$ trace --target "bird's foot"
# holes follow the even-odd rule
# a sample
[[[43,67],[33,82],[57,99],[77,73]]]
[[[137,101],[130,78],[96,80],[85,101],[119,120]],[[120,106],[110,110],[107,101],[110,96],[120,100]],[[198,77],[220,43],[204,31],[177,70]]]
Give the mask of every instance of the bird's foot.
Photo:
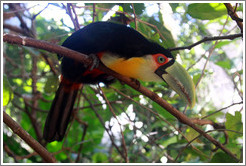
[[[92,59],[92,63],[90,67],[89,65],[89,70],[91,71],[99,66],[100,61],[99,60],[97,55],[95,54],[91,54],[88,56]]]
[[[139,80],[132,78],[131,77],[131,81],[135,83],[136,84],[138,89],[140,88],[141,84],[139,81]]]

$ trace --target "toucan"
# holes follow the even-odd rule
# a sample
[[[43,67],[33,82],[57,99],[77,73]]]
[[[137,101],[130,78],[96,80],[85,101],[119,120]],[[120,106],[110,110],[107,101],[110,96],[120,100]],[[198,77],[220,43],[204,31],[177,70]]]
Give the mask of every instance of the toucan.
[[[63,42],[62,46],[98,59],[98,61],[117,73],[137,80],[159,82],[165,81],[170,87],[186,100],[190,107],[193,107],[195,103],[195,90],[193,82],[186,70],[177,62],[175,60],[170,51],[166,49],[158,44],[147,39],[144,36],[134,29],[126,25],[109,22],[94,22],[75,32]],[[82,86],[84,84],[96,84],[101,82],[107,85],[113,82],[115,78],[100,70],[95,67],[89,66],[68,57],[64,56],[61,61],[61,75],[60,83],[46,120],[44,130],[44,139],[48,142],[57,141],[61,141],[64,136],[72,114],[73,108],[78,91]]]

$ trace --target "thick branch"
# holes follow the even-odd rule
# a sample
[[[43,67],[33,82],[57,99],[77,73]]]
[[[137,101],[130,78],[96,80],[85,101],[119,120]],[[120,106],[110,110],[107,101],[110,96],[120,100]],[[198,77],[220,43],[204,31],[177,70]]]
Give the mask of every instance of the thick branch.
[[[241,31],[242,34],[243,32],[243,25],[242,21],[244,21],[240,19],[237,14],[236,11],[235,11],[230,3],[224,3],[224,5],[225,5],[227,9],[228,15],[230,15],[231,18],[236,21],[237,24]]]
[[[170,113],[177,118],[180,122],[185,124],[191,127],[210,141],[216,146],[220,148],[229,155],[236,159],[238,161],[237,157],[224,146],[212,137],[206,133],[194,124],[186,115],[179,111],[171,105],[157,95],[157,94],[138,84],[130,78],[121,75],[113,71],[101,64],[99,64],[98,69],[105,72],[110,75],[111,75],[120,80],[149,98],[164,108]],[[6,42],[14,44],[20,44],[46,50],[51,52],[55,52],[60,54],[74,59],[89,65],[92,64],[92,59],[91,59],[86,55],[77,52],[72,50],[43,41],[41,41],[29,38],[23,38],[16,36],[7,34],[3,34],[3,41]]]
[[[12,129],[12,131],[20,137],[31,147],[47,162],[54,163],[56,162],[56,159],[38,142],[32,137],[17,123],[6,113],[3,110],[3,120],[6,125]]]
[[[170,51],[175,51],[180,50],[189,49],[189,50],[197,45],[198,45],[204,42],[211,41],[219,40],[223,40],[227,39],[232,40],[239,37],[243,37],[243,34],[241,33],[239,34],[230,35],[224,36],[219,36],[209,37],[205,37],[201,40],[195,43],[188,46],[179,47],[167,49]]]
[[[29,46],[35,48],[44,50],[48,51],[52,53],[56,53],[65,56],[67,56],[81,62],[85,63],[89,65],[92,63],[92,60],[88,58],[88,56],[84,54],[68,49],[64,47],[60,46],[44,41],[38,40],[31,38],[21,36],[6,34],[4,34],[3,37],[3,41],[12,44],[16,44],[25,46]]]

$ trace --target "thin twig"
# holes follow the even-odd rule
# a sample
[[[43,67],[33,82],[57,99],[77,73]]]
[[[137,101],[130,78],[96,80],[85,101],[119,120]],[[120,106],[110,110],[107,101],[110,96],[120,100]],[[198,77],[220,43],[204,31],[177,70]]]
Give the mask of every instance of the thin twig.
[[[29,29],[26,23],[23,19],[20,13],[19,12],[15,12],[16,17],[18,18],[21,24],[22,25],[20,25],[24,32],[26,36],[30,37],[34,37],[35,36],[33,32]],[[18,10],[18,6],[19,8],[18,4],[12,3],[10,3],[9,6],[10,9],[13,10]]]
[[[235,79],[236,76],[240,77],[239,78],[240,84],[242,85],[241,75],[237,72],[236,71],[233,75],[232,80],[233,83],[235,88],[237,91],[242,100],[243,100],[243,92],[239,90],[238,86],[237,85],[237,84],[234,79]]]
[[[134,4],[132,2],[131,4],[134,16],[135,28],[137,30],[138,30],[137,19],[137,17],[135,11]]]
[[[222,124],[215,123],[214,121],[206,119],[192,118],[194,119],[191,119],[193,123],[197,124],[201,126],[205,125],[209,125],[208,124],[214,127],[214,129],[225,129],[225,126]],[[224,145],[228,144],[229,140],[228,134],[226,130],[221,131],[224,133],[225,139],[224,143],[222,144]],[[215,151],[219,148],[217,146],[216,148],[211,151]]]
[[[82,91],[84,87],[83,85],[81,89],[80,87],[80,91],[78,92],[80,92],[78,96],[79,96],[77,100],[77,107],[75,111],[74,112],[75,116],[74,114],[74,119],[78,121],[79,123],[83,125],[83,132],[81,140],[81,142],[77,155],[76,161],[75,161],[76,163],[80,161],[80,154],[83,148],[83,145],[85,144],[83,144],[86,134],[88,126],[88,124],[79,119],[77,115],[78,115],[79,107],[80,99],[82,95]]]
[[[68,3],[67,6],[68,15],[70,16],[71,20],[72,21],[74,25],[75,31],[79,30],[80,28],[78,21],[76,12],[75,12],[72,4],[70,3]],[[74,18],[71,10],[71,9],[72,7],[74,14]]]
[[[75,118],[80,124],[83,124],[83,132],[81,140],[81,144],[78,151],[76,161],[75,160],[76,163],[80,161],[80,154],[83,148],[83,142],[84,142],[87,131],[88,126],[87,123],[84,122],[84,124],[76,115]]]
[[[206,57],[206,61],[203,68],[201,75],[198,80],[195,86],[196,89],[198,85],[203,77],[205,73],[205,70],[210,59],[210,57],[211,57],[216,45],[217,45],[219,41],[217,40],[216,40],[214,45],[209,49],[209,54],[207,58]],[[219,34],[220,35],[216,37],[218,38],[222,36],[221,35],[223,31],[223,28],[224,30],[226,23],[227,25],[228,20],[228,16],[224,24],[223,25],[223,26]],[[231,36],[230,34],[229,36]]]
[[[13,158],[15,162],[15,163],[19,163],[18,158],[17,160],[18,155],[17,157],[16,154],[9,148],[7,144],[3,141],[3,148],[6,153],[11,157],[13,157]]]
[[[232,40],[239,37],[243,37],[243,34],[242,33],[238,34],[237,34],[222,36],[206,37],[205,37],[201,40],[192,44],[188,46],[187,46],[172,48],[167,49],[170,51],[175,51],[180,50],[189,49],[189,50],[198,45],[205,42],[210,41],[214,41],[223,40],[227,39]]]
[[[71,3],[72,10],[74,14],[75,19],[74,17],[76,24],[77,28],[75,29],[77,30],[81,29],[80,28],[79,24],[80,26],[79,22],[78,17],[73,4]]]
[[[19,160],[27,159],[33,156],[38,155],[38,153],[34,151],[34,152],[28,154],[23,156],[20,156],[16,154],[9,148],[7,144],[3,141],[3,148],[7,154],[11,157],[13,157],[16,163],[19,163],[18,159]]]
[[[143,21],[139,19],[137,19],[138,21],[150,26],[154,28],[160,36],[163,41],[167,41],[166,38],[165,38],[157,27],[157,26],[149,23],[145,21]]]
[[[56,69],[54,63],[50,60],[52,59],[49,59],[48,55],[44,54],[46,53],[41,52],[41,55],[44,59],[46,63],[50,66],[50,70],[52,71],[54,75],[58,76],[59,75],[57,70]]]
[[[4,12],[4,14],[13,14],[18,12],[22,12],[30,10],[30,9],[35,7],[39,5],[37,4],[35,5],[34,5],[28,8],[23,8],[9,11]]]
[[[48,113],[48,110],[44,110],[37,107],[35,107],[31,104],[29,102],[25,101],[25,98],[24,101],[25,105],[29,107],[33,110],[44,113]]]
[[[3,28],[6,29],[8,29],[14,32],[19,33],[23,35],[25,35],[25,31],[24,30],[19,28],[19,27],[8,24],[3,24]]]
[[[95,16],[97,15],[96,12],[96,5],[97,4],[93,3],[93,17],[92,22],[95,22]]]
[[[33,57],[32,55],[32,68],[31,73],[32,85],[32,106],[33,108],[37,108],[38,106],[38,99],[40,95],[38,94],[40,94],[37,89],[37,84],[38,80],[37,75],[38,66],[37,68],[38,57],[34,55]],[[27,108],[26,111],[30,118],[32,123],[35,130],[36,135],[39,142],[41,142],[42,138],[41,124],[37,121],[37,113],[35,109],[31,109],[30,113]]]
[[[117,122],[119,126],[122,139],[122,144],[124,152],[125,160],[126,163],[129,163],[128,154],[127,155],[127,150],[125,142],[124,136],[121,125],[115,113],[114,112],[114,111],[111,105],[103,91],[104,90],[100,87],[99,83],[98,86],[101,92],[102,92],[102,96],[106,102],[109,108],[109,109],[113,115]]]
[[[230,104],[230,105],[220,109],[216,111],[201,118],[201,119],[205,119],[217,113],[222,111],[235,105],[242,104],[243,104],[243,101],[240,102],[236,103],[234,103]]]
[[[3,56],[13,67],[18,68],[20,68],[19,64],[18,64],[11,58],[4,53],[3,52]]]
[[[31,20],[37,19],[35,18],[42,13],[50,4],[49,2],[45,7],[36,14],[32,16]]]
[[[116,149],[122,157],[123,159],[124,157],[124,155],[119,148],[115,143],[114,140],[113,135],[111,135],[109,129],[106,127],[102,118],[93,105],[85,94],[83,94],[84,97],[88,102],[91,106],[92,109],[98,118],[105,130],[109,136],[110,139],[112,144]]]

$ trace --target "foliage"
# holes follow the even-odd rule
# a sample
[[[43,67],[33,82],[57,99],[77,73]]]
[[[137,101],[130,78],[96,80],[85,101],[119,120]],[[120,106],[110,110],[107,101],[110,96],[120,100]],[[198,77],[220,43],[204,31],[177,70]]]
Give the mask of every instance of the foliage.
[[[158,163],[164,161],[182,163],[211,163],[236,162],[233,158],[219,149],[191,128],[181,123],[163,108],[148,98],[118,81],[107,87],[103,85],[87,85],[81,90],[76,103],[75,112],[66,136],[62,142],[54,142],[46,144],[42,138],[42,132],[47,114],[59,83],[58,77],[60,73],[58,58],[55,54],[38,49],[4,43],[4,51],[3,104],[8,114],[14,119],[33,137],[51,152],[59,162],[109,163],[126,162],[124,155],[124,147],[127,151],[127,157],[130,163]],[[197,103],[193,109],[187,108],[185,102],[164,83],[140,82],[146,87],[159,95],[168,102],[191,118],[201,118],[213,123],[204,124],[201,128],[222,143],[242,161],[243,136],[242,112],[243,106],[243,59],[242,40],[238,38],[233,40],[220,40],[201,43],[190,50],[181,50],[172,52],[193,78],[194,83],[198,84],[196,89]],[[118,13],[114,13],[109,19],[120,21],[129,19],[130,26],[135,28],[147,38],[158,43],[166,48],[173,48],[183,46],[187,46],[207,37],[241,33],[235,21],[228,16],[224,4],[218,3],[173,3],[169,4],[143,3],[132,4],[128,3],[95,3],[77,4],[73,4],[81,27],[95,21],[104,20],[106,15],[116,6]],[[66,12],[68,4],[39,2],[39,4],[30,3],[12,5],[3,3],[4,19],[4,33],[21,33],[12,28],[5,25],[9,24],[26,32],[19,35],[28,36],[33,32],[34,38],[50,42],[59,45],[75,30],[70,17]],[[31,163],[42,162],[41,157],[33,152],[26,144],[13,134],[8,127],[4,125],[3,136],[3,142],[10,150],[4,149],[4,162],[16,162]],[[16,12],[24,19],[20,26],[10,19],[17,19]],[[242,14],[242,4],[238,4],[238,15]],[[107,101],[112,106],[116,119],[108,106]],[[189,146],[185,145],[198,136]],[[28,30],[23,28],[23,24],[27,24]],[[170,18],[165,14],[172,13]],[[205,65],[208,60],[209,65]],[[124,145],[122,137],[124,135]]]
[[[11,87],[6,76],[4,74],[3,79],[3,106],[6,106],[13,98],[13,91],[12,93]]]

